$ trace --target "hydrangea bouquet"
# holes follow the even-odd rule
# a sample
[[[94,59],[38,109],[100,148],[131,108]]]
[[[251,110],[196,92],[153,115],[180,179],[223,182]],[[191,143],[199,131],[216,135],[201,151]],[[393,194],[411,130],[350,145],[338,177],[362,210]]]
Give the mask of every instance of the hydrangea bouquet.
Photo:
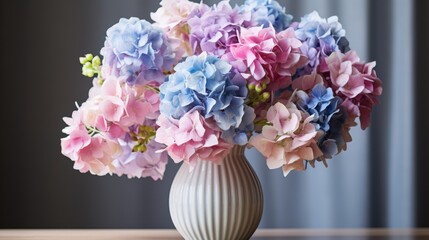
[[[151,15],[154,23],[136,18],[123,19],[108,29],[104,46],[100,52],[102,58],[88,54],[80,59],[83,75],[93,78],[93,86],[89,91],[89,98],[74,111],[71,118],[63,118],[67,126],[63,131],[67,136],[61,139],[62,153],[73,161],[75,170],[100,175],[113,174],[135,177],[150,177],[155,180],[162,179],[169,156],[176,163],[183,161],[193,167],[198,161],[212,161],[220,164],[235,144],[256,148],[266,158],[269,169],[282,168],[285,176],[292,170],[305,170],[308,162],[313,167],[318,160],[326,165],[326,161],[347,148],[347,143],[351,141],[350,129],[359,123],[363,130],[370,125],[370,114],[378,96],[382,93],[381,82],[374,70],[375,62],[363,63],[355,51],[351,50],[343,29],[336,16],[323,18],[315,11],[295,21],[275,0],[246,0],[242,6],[231,6],[227,0],[212,6],[183,0],[163,0],[159,9]]]

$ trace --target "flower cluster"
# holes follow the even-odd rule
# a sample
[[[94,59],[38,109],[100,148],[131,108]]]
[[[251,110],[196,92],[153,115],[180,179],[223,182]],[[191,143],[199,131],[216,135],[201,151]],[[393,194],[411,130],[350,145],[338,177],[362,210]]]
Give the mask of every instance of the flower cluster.
[[[126,77],[119,77],[109,76],[104,79],[94,79],[94,85],[89,92],[89,98],[73,113],[72,118],[63,119],[68,125],[63,132],[69,135],[61,140],[62,153],[75,162],[74,168],[83,172],[89,171],[94,174],[102,175],[115,173],[119,175],[125,174],[131,177],[139,177],[150,176],[156,179],[160,179],[167,163],[167,154],[157,153],[160,144],[154,141],[155,132],[157,127],[155,123],[159,115],[159,96],[152,88],[138,85],[131,86],[126,83]]]
[[[282,167],[285,176],[293,169],[304,170],[304,161],[309,160],[313,161],[322,154],[317,145],[316,137],[317,133],[315,125],[311,123],[314,119],[313,115],[310,116],[306,111],[299,110],[295,104],[290,102],[285,105],[278,102],[270,108],[267,113],[267,119],[271,124],[263,127],[262,134],[256,136],[251,139],[250,143],[258,149],[267,159],[267,164],[270,169]]]
[[[253,26],[261,26],[266,27],[273,26],[276,31],[279,32],[286,29],[290,24],[293,18],[291,14],[286,14],[285,8],[280,6],[278,2],[274,0],[246,0],[242,8],[242,12],[250,12],[251,16],[251,20],[246,27]]]
[[[259,85],[260,83],[268,85],[270,90],[286,87],[290,85],[292,76],[298,67],[304,65],[306,60],[299,50],[301,43],[296,37],[292,28],[287,29],[277,34],[274,28],[271,26],[267,28],[258,27],[242,28],[239,37],[239,43],[230,45],[230,53],[224,57],[233,64],[237,71],[241,73],[248,81]]]
[[[176,57],[176,53],[173,50],[171,44],[162,29],[156,27],[144,20],[133,17],[129,19],[122,18],[119,22],[107,30],[107,35],[105,45],[101,50],[101,55],[104,56],[102,70],[103,75],[125,76],[128,83],[133,84],[138,83],[143,84],[148,81],[157,81],[162,82],[164,77],[163,72],[171,70],[175,61],[182,56]]]
[[[189,29],[187,21],[189,15],[192,11],[198,7],[198,4],[187,0],[162,0],[160,3],[161,7],[155,12],[151,13],[151,17],[155,23],[154,25],[163,29],[167,36],[173,41],[179,42],[179,45],[176,44],[176,52],[180,53],[180,51],[184,49],[185,55],[191,55],[192,51],[189,39]]]
[[[243,26],[246,20],[250,20],[250,14],[240,14],[240,9],[237,7],[233,8],[228,1],[221,1],[220,3],[211,7],[204,4],[202,4],[190,14],[188,21],[190,32],[190,43],[194,54],[198,54],[204,51],[214,55],[221,56],[227,52],[231,44],[238,42],[238,37],[237,35],[240,30],[240,27]]]
[[[107,30],[106,40],[100,57],[88,54],[80,59],[83,75],[93,78],[93,86],[89,91],[89,98],[73,112],[71,118],[63,118],[67,125],[63,131],[67,136],[61,139],[62,153],[73,161],[75,169],[98,175],[113,174],[134,177],[150,177],[155,180],[162,179],[169,157],[176,163],[182,161],[193,166],[200,161],[210,161],[220,164],[234,145],[254,147],[267,159],[269,169],[282,168],[285,176],[292,170],[305,170],[308,164],[314,167],[317,160],[327,165],[327,160],[346,149],[351,140],[350,129],[360,123],[362,130],[370,126],[370,114],[382,92],[381,81],[374,70],[375,62],[362,62],[356,52],[350,49],[344,30],[337,17],[322,18],[316,11],[302,17],[300,21],[293,21],[292,17],[276,0],[246,0],[242,6],[233,6],[226,0],[212,6],[183,0],[161,0],[159,9],[151,15],[153,23],[133,17],[128,19],[124,18]]]
[[[319,64],[322,59],[330,55],[332,52],[339,51],[345,52],[349,50],[348,42],[345,36],[345,31],[342,26],[338,21],[338,17],[336,15],[328,18],[329,19],[321,18],[317,12],[315,11],[302,17],[300,22],[295,22],[293,25],[296,31],[296,35],[299,40],[302,41],[301,51],[308,59],[308,64],[300,71],[303,71],[302,75],[310,74]]]

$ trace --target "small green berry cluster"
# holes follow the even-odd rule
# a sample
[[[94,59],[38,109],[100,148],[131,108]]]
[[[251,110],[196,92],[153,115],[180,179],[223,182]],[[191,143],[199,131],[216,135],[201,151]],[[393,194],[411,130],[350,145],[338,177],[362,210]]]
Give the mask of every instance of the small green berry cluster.
[[[97,74],[97,78],[101,78],[101,60],[99,56],[95,56],[95,57],[91,54],[87,54],[83,57],[80,57],[79,60],[82,65],[82,74],[85,76],[93,78],[95,74]]]
[[[248,91],[249,89],[247,104],[250,106],[254,107],[260,104],[265,102],[270,99],[271,95],[269,91],[266,91],[267,86],[266,83],[261,83],[253,84],[255,83],[252,83],[248,84]]]
[[[133,147],[132,151],[135,152],[139,152],[143,153],[147,150],[147,146],[146,145],[155,137],[156,133],[154,127],[144,125],[140,125],[137,130],[136,132],[131,131],[130,133],[133,141],[137,142],[135,146]]]

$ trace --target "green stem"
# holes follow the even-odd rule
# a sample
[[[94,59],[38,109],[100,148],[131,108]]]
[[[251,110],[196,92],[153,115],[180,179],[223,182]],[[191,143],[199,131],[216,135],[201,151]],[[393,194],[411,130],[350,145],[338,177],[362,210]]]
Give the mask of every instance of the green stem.
[[[101,134],[101,131],[100,131],[94,127],[86,127],[87,130],[89,135],[92,137],[93,136],[96,134]]]
[[[149,90],[151,90],[157,93],[161,92],[160,91],[159,88],[154,87],[149,85],[145,85],[144,87]]]

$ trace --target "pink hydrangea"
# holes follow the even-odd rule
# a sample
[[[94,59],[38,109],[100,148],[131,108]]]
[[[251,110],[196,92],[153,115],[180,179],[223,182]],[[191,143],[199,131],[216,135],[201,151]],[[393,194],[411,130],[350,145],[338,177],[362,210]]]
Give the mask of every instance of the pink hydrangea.
[[[90,136],[82,121],[82,114],[79,110],[74,112],[72,118],[64,118],[64,121],[69,125],[62,131],[69,135],[61,140],[62,154],[70,158],[74,163],[74,169],[78,170],[83,173],[88,171],[96,175],[104,175],[108,173],[112,173],[114,170],[112,163],[115,157],[121,153],[121,149],[119,145],[116,141],[110,140],[101,135]]]
[[[116,141],[105,138],[101,135],[97,135],[92,137],[89,145],[79,150],[79,157],[75,160],[74,169],[78,170],[83,173],[88,172],[88,171],[92,174],[101,176],[109,173],[113,173],[114,169],[112,162],[115,158],[117,156],[121,153],[121,149],[119,145]]]
[[[90,141],[90,136],[87,131],[82,121],[82,116],[81,111],[74,111],[71,118],[67,117],[62,118],[68,126],[63,129],[63,133],[68,134],[67,137],[61,139],[62,154],[68,157],[73,160],[76,160],[78,157],[79,150],[89,145],[91,140]]]
[[[166,34],[172,41],[172,47],[176,53],[177,56],[183,56],[184,51],[187,55],[192,55],[192,50],[190,45],[189,36],[189,27],[187,24],[188,16],[193,10],[199,6],[199,4],[186,0],[162,0],[160,3],[161,7],[155,12],[151,14],[151,18],[155,21],[154,25],[159,27],[163,29]],[[183,50],[182,54],[178,53],[178,52]]]
[[[111,76],[106,78],[101,86],[95,82],[93,87],[90,91],[89,99],[81,105],[84,125],[96,127],[100,131],[108,133],[113,137],[122,137],[127,132],[129,127],[142,124],[147,120],[155,120],[159,114],[159,94],[144,85],[135,85],[131,86],[126,83],[123,78],[116,78]]]
[[[292,89],[296,90],[309,91],[315,86],[318,84],[324,84],[324,82],[322,76],[316,73],[316,71],[313,71],[312,73],[308,75],[304,75],[292,81]]]
[[[116,123],[121,126],[128,127],[137,124],[143,123],[146,118],[155,119],[159,113],[159,97],[154,91],[146,89],[144,86],[132,86],[113,78],[107,78],[102,86],[99,97],[101,100],[99,104],[102,116],[108,121]]]
[[[199,6],[199,4],[186,0],[162,0],[160,3],[161,7],[157,9],[157,11],[151,14],[151,18],[155,21],[154,25],[162,28],[166,30],[171,30],[179,26],[185,22],[192,11]]]
[[[131,133],[141,125],[148,126],[155,131],[156,127],[155,121],[159,115],[159,94],[151,88],[155,86],[128,85],[123,78],[108,77],[103,81],[94,81],[94,85],[89,92],[89,98],[80,106],[78,110],[73,112],[72,118],[63,118],[67,125],[63,131],[67,136],[61,140],[62,153],[75,162],[74,167],[82,172],[90,172],[98,175],[111,174],[115,173],[119,175],[126,174],[131,177],[145,177],[150,176],[155,179],[161,178],[164,171],[167,160],[166,154],[159,154],[154,152],[163,147],[156,143],[151,143],[146,147],[151,150],[144,153],[129,154],[133,147],[141,143],[131,137]]]
[[[236,69],[246,78],[250,81],[269,83],[268,86],[269,89],[276,89],[289,86],[291,82],[291,76],[295,73],[297,68],[305,64],[305,58],[300,52],[301,42],[295,37],[293,28],[289,28],[277,34],[272,26],[266,28],[258,27],[246,28],[242,28],[239,37],[239,42],[230,46],[230,53],[223,57],[231,62]]]
[[[295,104],[291,103],[283,104],[279,102],[269,108],[267,115],[267,119],[270,124],[263,127],[262,134],[252,137],[249,142],[253,146],[267,158],[267,164],[270,169],[282,168],[285,177],[292,170],[305,170],[305,161],[313,161],[322,154],[317,145],[317,132],[314,125],[310,123],[313,119],[313,116],[308,116],[308,114],[298,109]]]
[[[278,43],[280,48],[276,49],[277,55],[278,57],[275,71],[278,75],[272,80],[271,89],[276,90],[285,87],[289,86],[291,78],[296,72],[298,68],[306,64],[307,59],[301,52],[300,48],[302,44],[300,40],[296,38],[295,33],[293,28],[289,28],[283,31],[282,31],[277,34]]]
[[[210,122],[212,119],[204,119],[197,110],[187,113],[178,120],[161,115],[159,117],[157,123],[159,127],[156,133],[155,141],[165,144],[167,146],[164,150],[168,152],[169,156],[177,163],[183,161],[193,166],[197,161],[201,160],[212,161],[218,163],[228,154],[232,145],[220,138],[221,134],[221,131],[214,122]]]
[[[350,51],[344,54],[338,51],[332,53],[329,57],[325,58],[324,62],[320,67],[320,71],[326,75],[329,83],[335,91],[343,100],[342,106],[345,107],[350,118],[354,118],[359,117],[362,129],[366,129],[370,124],[370,114],[374,105],[379,102],[378,101],[377,97],[382,94],[381,80],[377,76],[374,69],[376,62],[362,63],[355,51]]]

